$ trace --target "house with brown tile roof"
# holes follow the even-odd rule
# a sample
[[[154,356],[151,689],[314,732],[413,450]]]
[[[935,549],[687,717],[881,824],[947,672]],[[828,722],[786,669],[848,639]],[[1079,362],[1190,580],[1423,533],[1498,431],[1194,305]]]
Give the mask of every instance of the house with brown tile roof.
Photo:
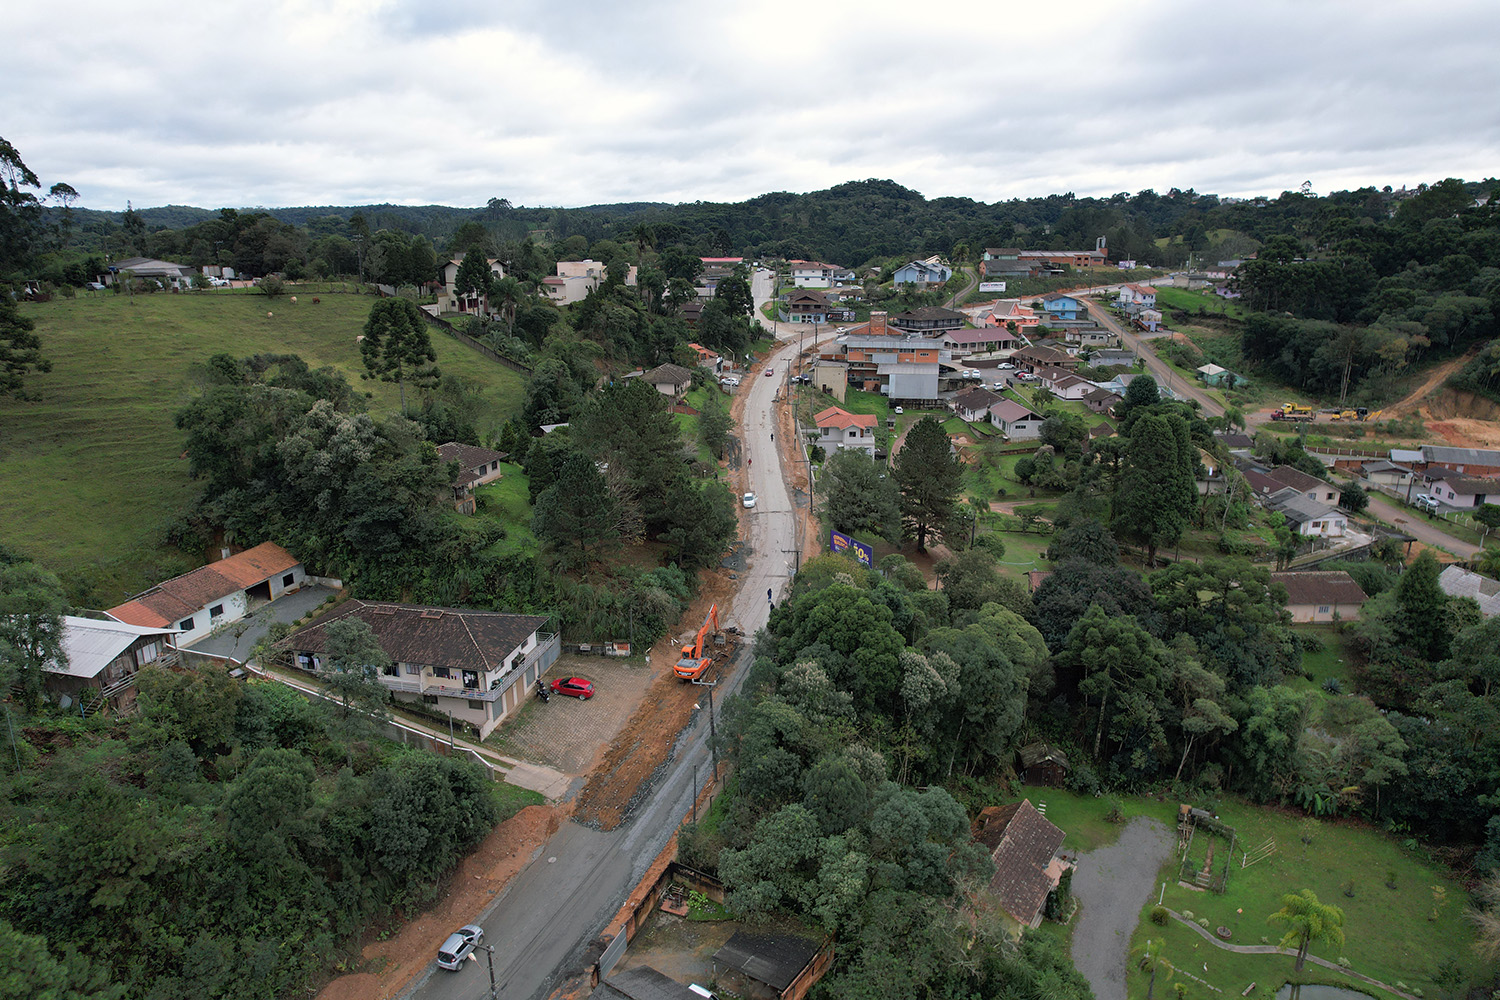
[[[454,507],[459,513],[474,514],[476,507],[473,491],[476,487],[501,478],[500,463],[507,458],[507,454],[485,448],[454,442],[448,442],[437,446],[439,458],[443,463],[458,462],[460,468],[451,484]]]
[[[326,668],[327,628],[337,621],[358,620],[368,625],[392,663],[378,678],[396,700],[416,703],[474,728],[482,739],[530,698],[537,680],[556,660],[561,647],[558,635],[541,631],[549,619],[537,616],[350,599],[276,645],[291,654],[297,667],[317,674]]]
[[[1016,803],[983,809],[974,823],[974,838],[989,850],[996,869],[987,889],[1001,910],[1021,927],[1034,928],[1039,926],[1048,895],[1057,888],[1064,873],[1074,866],[1057,855],[1066,835],[1026,800]]]
[[[654,387],[662,394],[678,399],[685,395],[692,383],[693,372],[676,364],[667,363],[645,372],[638,377]]]
[[[987,420],[989,408],[1006,397],[983,387],[975,387],[956,394],[949,402],[951,408],[965,422]]]
[[[1278,466],[1269,470],[1266,474],[1270,479],[1296,489],[1307,498],[1332,506],[1337,506],[1341,497],[1341,488],[1290,466]]]
[[[267,542],[159,584],[104,612],[116,621],[147,628],[180,630],[175,644],[186,647],[221,626],[240,620],[249,612],[291,590],[299,589],[306,575],[302,564],[280,546]]]
[[[1270,579],[1273,584],[1281,584],[1288,593],[1287,608],[1295,622],[1326,622],[1335,620],[1335,615],[1341,620],[1357,620],[1367,596],[1348,573],[1339,571],[1272,572]]]

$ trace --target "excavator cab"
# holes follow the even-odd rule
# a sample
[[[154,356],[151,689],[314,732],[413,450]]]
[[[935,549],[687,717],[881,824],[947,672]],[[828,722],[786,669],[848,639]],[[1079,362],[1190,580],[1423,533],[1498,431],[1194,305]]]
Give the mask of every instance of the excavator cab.
[[[678,678],[684,681],[698,680],[713,662],[712,654],[705,652],[705,637],[718,630],[717,605],[713,604],[696,635],[693,645],[683,647],[681,657],[673,670]]]

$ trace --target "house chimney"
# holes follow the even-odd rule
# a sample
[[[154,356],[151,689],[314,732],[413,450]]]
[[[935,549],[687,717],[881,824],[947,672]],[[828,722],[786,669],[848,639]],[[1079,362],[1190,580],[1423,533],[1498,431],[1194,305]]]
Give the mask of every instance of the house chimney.
[[[870,314],[869,331],[870,335],[886,335],[888,331],[887,328],[887,319],[888,313],[884,310],[872,310]]]

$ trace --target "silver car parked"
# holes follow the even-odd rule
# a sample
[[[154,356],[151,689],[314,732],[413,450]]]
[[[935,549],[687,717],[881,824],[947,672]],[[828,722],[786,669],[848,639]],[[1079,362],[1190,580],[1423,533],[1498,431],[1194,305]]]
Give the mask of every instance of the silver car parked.
[[[439,950],[437,963],[440,968],[451,971],[456,971],[482,941],[484,933],[481,927],[472,924],[461,927],[447,938]]]

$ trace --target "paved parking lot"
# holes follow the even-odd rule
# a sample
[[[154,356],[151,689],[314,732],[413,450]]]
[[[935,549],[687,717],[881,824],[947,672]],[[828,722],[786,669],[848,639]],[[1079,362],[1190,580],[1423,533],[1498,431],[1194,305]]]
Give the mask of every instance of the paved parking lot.
[[[505,723],[485,742],[511,756],[543,764],[574,776],[582,776],[634,713],[653,678],[640,658],[620,659],[595,656],[562,655],[543,678],[548,683],[556,677],[579,676],[594,682],[597,694],[587,701],[554,695],[547,704],[533,697],[514,719]]]

